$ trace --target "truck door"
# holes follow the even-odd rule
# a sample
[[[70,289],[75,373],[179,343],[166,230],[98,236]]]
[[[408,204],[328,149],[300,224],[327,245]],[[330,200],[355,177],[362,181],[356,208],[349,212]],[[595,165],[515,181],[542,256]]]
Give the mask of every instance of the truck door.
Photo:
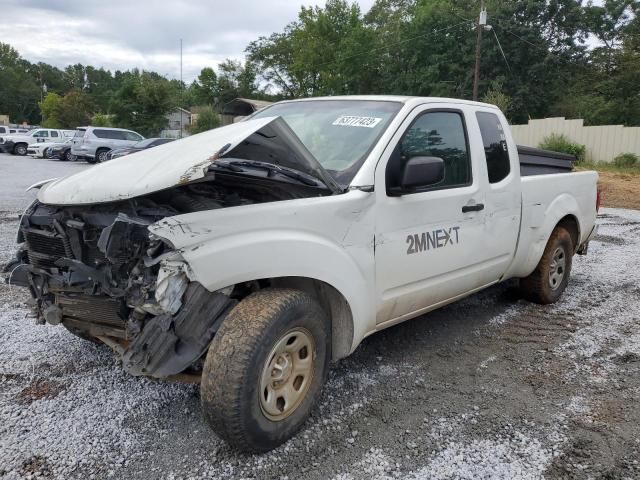
[[[32,137],[35,138],[37,143],[40,143],[48,141],[49,137],[49,132],[46,130],[41,130],[39,131],[34,133]]]
[[[500,265],[501,276],[506,272],[514,256],[520,231],[521,205],[521,193],[519,163],[516,146],[508,132],[508,124],[505,118],[498,110],[485,107],[476,107],[474,115],[476,121],[471,120],[469,125],[478,127],[484,151],[484,160],[486,171],[482,179],[485,184],[485,208],[486,214],[483,247],[492,257],[505,259]]]
[[[512,252],[507,252],[488,246],[498,232],[492,232],[489,218],[492,214],[486,208],[488,184],[482,143],[473,110],[469,106],[456,104],[444,104],[437,108],[424,107],[415,109],[407,118],[386,149],[376,169],[375,177],[376,207],[375,257],[376,265],[376,286],[379,300],[377,323],[394,322],[414,316],[497,281],[506,269]],[[444,163],[444,179],[436,185],[425,185],[406,192],[398,193],[403,167],[409,159],[416,156],[441,158]]]

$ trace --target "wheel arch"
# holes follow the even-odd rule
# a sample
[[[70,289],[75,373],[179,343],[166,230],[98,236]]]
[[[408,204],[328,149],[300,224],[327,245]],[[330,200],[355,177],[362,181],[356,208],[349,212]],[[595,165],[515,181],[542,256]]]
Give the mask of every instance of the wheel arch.
[[[551,231],[558,227],[562,227],[566,229],[569,233],[572,239],[573,253],[575,253],[578,248],[580,243],[581,233],[580,224],[578,218],[572,214],[568,214],[563,217],[556,225]]]
[[[515,277],[525,277],[533,272],[540,260],[553,231],[559,226],[566,228],[570,233],[573,243],[575,253],[579,246],[581,237],[580,210],[576,200],[572,195],[564,193],[558,196],[545,208],[539,208],[541,205],[531,205],[524,208],[522,225],[521,238],[512,268],[505,276],[506,278]]]
[[[349,355],[352,350],[354,335],[354,321],[351,307],[346,297],[335,287],[323,281],[314,278],[293,276],[291,277],[278,277],[267,279],[271,286],[293,288],[306,292],[318,301],[329,317],[331,324],[331,349],[332,361],[336,361]]]

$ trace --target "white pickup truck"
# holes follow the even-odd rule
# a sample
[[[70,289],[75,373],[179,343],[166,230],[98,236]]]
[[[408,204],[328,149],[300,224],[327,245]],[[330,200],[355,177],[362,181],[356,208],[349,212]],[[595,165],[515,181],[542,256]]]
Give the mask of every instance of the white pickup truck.
[[[241,122],[117,159],[41,186],[37,200],[22,214],[17,259],[6,267],[11,283],[28,287],[37,301],[38,321],[62,325],[80,337],[101,341],[113,348],[130,374],[189,379],[200,383],[203,414],[217,433],[236,448],[259,453],[287,441],[303,425],[320,394],[330,363],[351,354],[365,337],[387,327],[418,316],[504,280],[518,277],[525,297],[542,304],[557,301],[568,283],[574,253],[584,253],[594,232],[598,198],[596,172],[560,173],[521,177],[518,154],[505,117],[495,106],[453,99],[382,96],[319,98],[276,103]]]
[[[56,129],[40,128],[31,130],[23,134],[12,134],[0,136],[0,151],[17,155],[26,155],[30,145],[38,143],[55,142],[61,143],[74,136],[76,130],[66,130]]]

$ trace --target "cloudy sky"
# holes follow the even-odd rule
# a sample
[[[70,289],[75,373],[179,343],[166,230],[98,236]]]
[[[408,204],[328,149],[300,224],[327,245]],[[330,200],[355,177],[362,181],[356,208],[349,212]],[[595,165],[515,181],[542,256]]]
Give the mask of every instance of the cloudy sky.
[[[183,74],[186,81],[193,80],[204,66],[213,66],[226,58],[242,59],[244,49],[250,41],[282,29],[288,23],[295,20],[301,5],[323,5],[323,0],[98,0],[2,0],[0,12],[0,39],[16,48],[24,58],[32,62],[43,61],[61,67],[78,62],[99,67],[124,70],[135,67],[152,70],[169,77],[179,78],[179,40],[183,39]],[[366,11],[373,4],[373,0],[358,0],[362,10]]]

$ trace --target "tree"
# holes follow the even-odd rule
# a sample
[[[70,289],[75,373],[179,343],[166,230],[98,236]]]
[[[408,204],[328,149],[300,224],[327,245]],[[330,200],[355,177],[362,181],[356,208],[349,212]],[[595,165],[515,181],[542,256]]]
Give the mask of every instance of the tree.
[[[42,126],[50,128],[63,128],[59,118],[62,101],[62,97],[54,92],[49,92],[39,104],[38,103],[42,117]]]
[[[482,98],[483,102],[495,105],[508,117],[508,112],[510,111],[512,103],[511,98],[503,92],[503,88],[501,82],[494,82],[492,85]]]
[[[218,83],[217,76],[214,70],[209,67],[205,67],[201,71],[196,82],[194,82],[193,86],[196,98],[199,105],[214,105],[218,94]]]
[[[114,127],[117,125],[113,121],[113,116],[111,115],[100,113],[95,113],[91,119],[91,125],[95,126],[106,127]]]
[[[62,128],[74,129],[79,126],[88,125],[92,117],[93,107],[91,99],[85,92],[74,90],[65,95],[62,99],[57,114],[57,118]]]
[[[175,106],[175,99],[172,94],[172,90],[168,82],[163,78],[151,72],[145,72],[133,71],[131,75],[126,76],[121,87],[116,93],[111,106],[111,111],[114,115],[114,122],[123,127],[135,130],[146,136],[156,135],[167,126],[166,116]]]
[[[197,120],[193,123],[189,129],[189,133],[195,134],[210,130],[219,127],[221,123],[219,115],[214,111],[212,107],[208,106],[201,109],[197,114]]]

